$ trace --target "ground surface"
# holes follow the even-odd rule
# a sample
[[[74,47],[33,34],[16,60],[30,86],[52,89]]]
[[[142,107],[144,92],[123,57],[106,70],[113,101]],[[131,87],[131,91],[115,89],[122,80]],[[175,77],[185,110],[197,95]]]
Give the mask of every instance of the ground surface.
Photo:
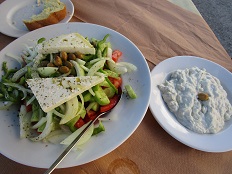
[[[192,1],[195,5],[202,16],[216,35],[218,39],[231,57],[232,57],[232,0],[192,0]]]

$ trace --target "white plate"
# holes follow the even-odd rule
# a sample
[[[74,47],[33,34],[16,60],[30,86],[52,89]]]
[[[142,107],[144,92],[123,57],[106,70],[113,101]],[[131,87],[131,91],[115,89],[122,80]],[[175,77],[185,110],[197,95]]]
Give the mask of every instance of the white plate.
[[[124,94],[122,99],[113,111],[107,117],[112,117],[112,121],[104,123],[106,131],[96,136],[92,137],[88,143],[83,148],[81,154],[74,152],[69,153],[67,157],[60,163],[59,168],[69,167],[83,164],[92,161],[101,157],[112,151],[124,142],[135,130],[142,120],[148,108],[151,88],[150,72],[148,66],[144,57],[137,47],[128,39],[119,33],[108,28],[97,25],[85,23],[68,23],[66,24],[58,24],[42,28],[31,32],[17,39],[6,47],[0,52],[0,65],[7,60],[12,67],[16,66],[15,61],[5,56],[6,53],[19,54],[23,48],[23,43],[30,45],[42,37],[49,38],[73,32],[77,32],[81,34],[85,37],[91,38],[102,39],[106,34],[110,34],[108,41],[111,42],[113,49],[118,49],[123,52],[122,61],[130,62],[137,66],[138,70],[127,74],[123,75],[123,86],[126,84],[131,84],[138,96],[136,100],[129,99]],[[57,145],[38,142],[39,143],[32,142],[27,139],[19,139],[19,130],[17,112],[17,107],[13,110],[7,111],[0,111],[0,152],[7,157],[15,161],[26,165],[43,168],[49,167],[61,153],[64,149],[61,145]]]
[[[42,11],[43,7],[43,5],[37,6],[36,4],[36,0],[24,0],[19,2],[18,0],[7,0],[0,4],[0,19],[1,23],[0,28],[0,32],[6,35],[13,37],[19,37],[29,32],[30,32],[27,28],[23,22],[24,19],[28,19],[34,14],[38,14]],[[66,10],[67,12],[66,17],[59,23],[66,23],[72,18],[74,11],[74,7],[71,1],[72,0],[62,0],[60,1],[66,4]]]
[[[153,69],[151,73],[152,83],[152,87],[151,98],[149,107],[154,116],[160,125],[172,136],[179,141],[190,147],[203,151],[210,152],[221,152],[228,151],[232,149],[232,140],[231,136],[232,132],[231,120],[227,122],[225,128],[220,132],[216,134],[198,134],[191,131],[180,124],[176,119],[174,115],[168,109],[161,96],[161,94],[156,85],[163,83],[165,79],[169,73],[178,69],[182,69],[189,68],[195,66],[201,68],[205,68],[207,71],[220,80],[222,85],[227,92],[230,103],[232,103],[232,74],[227,70],[221,66],[208,60],[196,57],[190,56],[178,56],[176,57],[170,58],[160,63]]]

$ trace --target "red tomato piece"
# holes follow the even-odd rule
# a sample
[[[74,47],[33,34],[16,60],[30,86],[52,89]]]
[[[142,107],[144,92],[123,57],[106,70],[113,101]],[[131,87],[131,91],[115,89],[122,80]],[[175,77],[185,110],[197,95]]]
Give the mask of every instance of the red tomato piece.
[[[32,111],[32,105],[30,104],[28,105],[26,105],[26,112],[28,112]]]
[[[100,113],[105,112],[113,108],[117,103],[119,99],[119,96],[118,95],[114,95],[110,100],[110,103],[107,105],[101,106],[100,109]]]
[[[38,132],[38,128],[36,132],[39,134],[43,133],[40,131],[39,130]]]
[[[98,113],[98,112],[91,110],[89,110],[85,116],[84,120],[85,122],[86,123],[90,121],[91,120],[95,119],[97,117]]]
[[[83,119],[81,118],[75,123],[75,127],[78,128],[82,127],[85,123]]]
[[[31,104],[27,105],[26,104],[26,100],[23,100],[23,104],[24,104],[26,108],[26,112],[28,112],[32,111],[32,105]]]
[[[97,115],[97,112],[92,110],[90,110],[87,112],[87,116],[90,117],[88,118],[93,117]]]
[[[114,50],[112,53],[112,60],[113,58],[114,62],[117,62],[120,57],[122,56],[122,52],[119,50]]]
[[[108,77],[111,82],[117,89],[121,86],[122,82],[122,78],[120,77],[116,78]]]

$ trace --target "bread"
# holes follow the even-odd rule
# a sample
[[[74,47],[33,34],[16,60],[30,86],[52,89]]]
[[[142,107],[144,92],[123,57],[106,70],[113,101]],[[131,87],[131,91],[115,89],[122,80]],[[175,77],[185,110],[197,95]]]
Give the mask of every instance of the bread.
[[[66,7],[64,3],[60,2],[60,0],[43,0],[44,7],[43,11],[39,14],[38,15],[34,15],[28,20],[23,20],[24,23],[28,29],[29,30],[31,31],[45,26],[55,24],[59,22],[66,17]]]

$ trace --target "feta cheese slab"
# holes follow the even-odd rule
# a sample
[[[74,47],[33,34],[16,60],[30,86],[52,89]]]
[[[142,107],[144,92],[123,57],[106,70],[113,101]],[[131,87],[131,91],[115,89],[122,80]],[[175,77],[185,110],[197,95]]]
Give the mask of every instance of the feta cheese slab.
[[[29,87],[32,91],[39,103],[44,112],[48,112],[60,105],[73,98],[94,86],[104,81],[104,77],[96,76],[80,76],[78,77],[73,77],[51,78],[39,78],[29,79],[26,81]]]
[[[91,45],[89,41],[84,38],[83,36],[78,33],[73,33],[69,34],[66,34],[58,36],[59,37],[52,38],[39,44],[38,45],[37,47],[38,53],[45,54],[53,53],[57,53],[63,51],[70,53],[81,52],[79,53],[86,54],[95,54],[95,48]]]

